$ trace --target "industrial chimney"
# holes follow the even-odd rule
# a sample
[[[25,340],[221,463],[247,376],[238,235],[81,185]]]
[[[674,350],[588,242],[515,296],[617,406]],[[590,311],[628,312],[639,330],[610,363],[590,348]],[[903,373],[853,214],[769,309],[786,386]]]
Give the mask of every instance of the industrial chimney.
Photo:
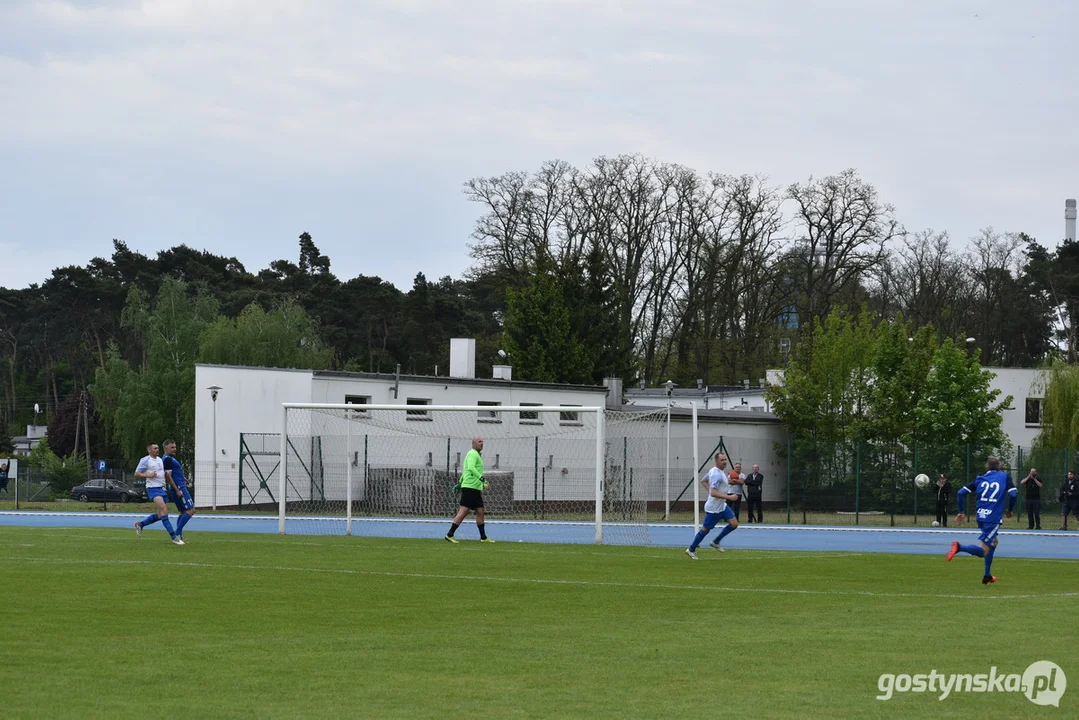
[[[1076,226],[1077,208],[1075,199],[1067,199],[1065,209],[1065,240],[1076,241]]]

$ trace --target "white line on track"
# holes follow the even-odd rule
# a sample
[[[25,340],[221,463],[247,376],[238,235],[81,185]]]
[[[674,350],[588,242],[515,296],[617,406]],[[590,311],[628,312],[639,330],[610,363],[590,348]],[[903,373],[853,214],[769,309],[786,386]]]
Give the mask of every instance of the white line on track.
[[[548,578],[529,578],[433,573],[413,573],[359,570],[340,568],[319,568],[288,566],[228,564],[154,560],[82,560],[7,556],[0,559],[5,561],[63,565],[143,565],[155,567],[186,567],[202,569],[266,571],[427,580],[440,580],[590,587],[612,587],[632,589],[725,592],[823,596],[843,596],[877,598],[946,599],[977,600],[991,599],[996,600],[1079,597],[1079,592],[1033,594],[983,595],[896,593],[867,591],[813,590],[804,589],[727,587],[718,585],[685,585],[662,583],[632,583],[604,581]]]
[[[533,543],[526,544],[505,542],[501,546],[511,548],[511,552],[538,555],[568,555],[601,557],[609,559],[630,558],[642,558],[668,561],[674,558],[680,561],[682,557],[682,548],[654,548],[653,553],[633,552],[616,553],[574,549],[569,545],[554,549],[543,549],[545,545]],[[722,562],[749,561],[776,559],[829,560],[848,557],[861,557],[872,553],[833,551],[790,551],[776,550],[730,549],[722,558]],[[415,545],[334,542],[319,542],[297,541],[293,537],[286,546],[338,548],[344,550],[415,550]],[[135,542],[125,530],[125,535],[88,535],[75,532],[35,532],[33,537],[50,537],[77,540],[113,542]],[[215,545],[221,543],[266,545],[265,541],[257,540],[222,538],[213,533],[199,535],[198,545]],[[490,552],[489,548],[465,540],[454,552]],[[710,551],[704,551],[707,557],[721,560],[719,556]],[[0,534],[0,545],[16,543],[6,543]],[[439,546],[444,544],[439,537]],[[160,539],[165,540],[163,532]]]

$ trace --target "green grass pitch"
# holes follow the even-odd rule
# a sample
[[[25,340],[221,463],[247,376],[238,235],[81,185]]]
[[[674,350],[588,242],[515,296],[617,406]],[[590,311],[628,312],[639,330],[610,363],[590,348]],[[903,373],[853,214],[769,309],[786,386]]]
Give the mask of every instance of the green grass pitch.
[[[161,531],[136,538],[133,531],[0,527],[0,668],[0,714],[7,718],[54,717],[105,718],[179,717],[506,718],[667,718],[733,716],[772,718],[1034,718],[1079,716],[1079,636],[1075,634],[1079,588],[1079,562],[1007,558],[1005,538],[994,569],[1001,582],[981,586],[982,560],[962,556],[947,564],[942,556],[702,550],[694,563],[679,548],[582,546],[357,538],[191,533],[188,547],[173,547]],[[1038,659],[1060,664],[1071,682],[1058,708],[1033,705],[1022,693],[897,694],[889,701],[876,700],[881,673],[1020,673]]]

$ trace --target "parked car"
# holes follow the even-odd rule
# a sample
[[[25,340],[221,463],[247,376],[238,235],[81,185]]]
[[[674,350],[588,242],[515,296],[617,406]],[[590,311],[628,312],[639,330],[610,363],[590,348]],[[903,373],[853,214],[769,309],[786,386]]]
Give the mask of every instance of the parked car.
[[[93,479],[71,489],[71,498],[82,502],[99,501],[108,501],[125,503],[144,501],[146,497],[145,492],[117,480]]]

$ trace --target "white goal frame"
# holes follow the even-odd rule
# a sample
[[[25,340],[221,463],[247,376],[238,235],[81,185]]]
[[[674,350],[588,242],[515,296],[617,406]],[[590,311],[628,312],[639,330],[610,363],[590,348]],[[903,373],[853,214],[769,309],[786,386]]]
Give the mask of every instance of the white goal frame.
[[[461,405],[424,405],[422,409],[426,412],[450,411],[476,413],[479,409],[498,413],[509,412],[545,412],[550,413],[571,411],[575,413],[592,413],[596,415],[595,434],[595,543],[600,544],[603,538],[603,488],[605,453],[605,408],[597,406],[494,406]],[[283,403],[281,413],[278,534],[286,534],[286,522],[288,415],[290,409],[348,411],[355,413],[371,411],[394,411],[402,413],[418,408],[402,404],[376,404],[292,403]],[[346,481],[346,535],[352,535],[352,465],[348,462]],[[351,437],[351,423],[348,430]]]

